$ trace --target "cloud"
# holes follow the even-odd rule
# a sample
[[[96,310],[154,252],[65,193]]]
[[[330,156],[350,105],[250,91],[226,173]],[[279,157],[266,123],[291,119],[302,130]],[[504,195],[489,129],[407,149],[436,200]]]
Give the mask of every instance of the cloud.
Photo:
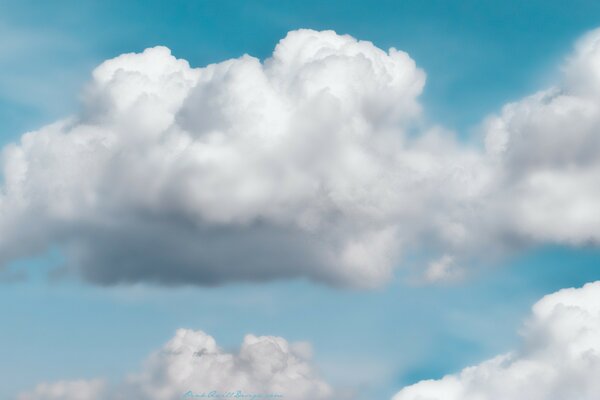
[[[448,375],[439,380],[426,380],[405,388],[395,395],[393,400],[468,400],[483,399],[490,400],[513,399],[548,400],[571,399],[589,400],[596,399],[600,390],[600,382],[597,378],[600,374],[600,281],[587,284],[582,288],[565,289],[544,297],[533,306],[532,315],[523,331],[523,344],[520,350],[493,358],[478,365],[466,368],[457,374]]]
[[[242,391],[247,394],[279,393],[292,400],[309,400],[351,398],[351,393],[342,396],[320,377],[311,362],[312,353],[310,345],[304,342],[290,343],[279,337],[246,335],[238,351],[226,351],[220,348],[212,337],[201,331],[179,329],[173,338],[146,359],[139,371],[132,373],[113,383],[100,379],[65,381],[43,383],[17,396],[17,400],[89,400],[96,399],[117,400],[126,399],[163,400],[179,398],[189,392],[194,393]],[[510,399],[553,400],[572,399],[589,400],[596,399],[600,389],[600,383],[597,378],[600,373],[600,281],[577,288],[564,289],[544,297],[532,307],[532,312],[522,330],[522,342],[517,350],[493,358],[437,380],[425,380],[404,388],[394,396],[392,400],[497,400]]]
[[[535,241],[574,244],[598,243],[600,239],[600,157],[600,136],[597,129],[600,123],[600,109],[598,101],[600,97],[600,70],[595,67],[600,61],[600,30],[595,30],[586,35],[577,43],[574,53],[568,58],[564,68],[565,78],[561,85],[539,92],[520,101],[505,106],[500,114],[486,121],[487,132],[485,142],[488,155],[496,164],[499,186],[502,193],[496,199],[516,234],[528,237]]]
[[[463,275],[463,270],[454,263],[453,257],[446,255],[430,263],[425,271],[424,276],[425,282],[430,282],[430,283],[442,281],[443,282],[453,281],[461,279]]]
[[[91,281],[103,284],[122,282],[151,281],[167,284],[187,283],[212,284],[233,281],[304,277],[341,285],[374,286],[390,277],[401,237],[394,214],[416,220],[424,197],[438,178],[431,170],[442,169],[443,160],[431,155],[430,147],[446,147],[458,153],[439,133],[408,142],[406,133],[419,117],[420,107],[416,99],[423,87],[425,77],[408,55],[391,48],[387,53],[368,43],[330,32],[292,31],[277,46],[271,58],[262,63],[250,55],[197,69],[173,57],[165,47],[150,48],[140,54],[125,54],[98,66],[85,93],[85,110],[78,116],[24,135],[19,143],[4,149],[4,186],[0,204],[0,254],[4,262],[58,244],[64,249],[70,267]]]
[[[201,331],[179,329],[174,337],[145,361],[141,371],[123,378],[121,382],[113,385],[101,379],[42,383],[32,390],[19,395],[17,400],[90,400],[94,399],[119,400],[123,399],[166,400],[198,396],[212,392],[220,393],[239,392],[248,395],[282,395],[289,400],[328,399],[333,398],[333,389],[318,377],[309,360],[312,351],[306,342],[290,343],[279,337],[246,335],[238,352],[230,353],[219,348],[213,338]]]
[[[520,248],[541,243],[580,244],[597,241],[600,234],[599,136],[594,133],[600,109],[594,84],[599,32],[592,32],[580,42],[566,64],[564,83],[510,105],[483,123],[483,143],[471,144],[455,139],[451,132],[424,123],[418,98],[425,84],[425,74],[406,53],[392,49],[384,51],[370,43],[328,31],[290,31],[264,63],[248,55],[195,69],[163,47],[149,48],[142,53],[121,55],[98,66],[84,94],[84,109],[78,115],[23,135],[19,143],[4,147],[3,185],[0,189],[0,264],[57,246],[64,251],[68,268],[93,283],[152,282],[165,285],[184,284],[213,285],[238,281],[261,281],[302,277],[334,285],[372,288],[387,281],[406,256],[426,254],[424,280],[454,279],[471,265]]]

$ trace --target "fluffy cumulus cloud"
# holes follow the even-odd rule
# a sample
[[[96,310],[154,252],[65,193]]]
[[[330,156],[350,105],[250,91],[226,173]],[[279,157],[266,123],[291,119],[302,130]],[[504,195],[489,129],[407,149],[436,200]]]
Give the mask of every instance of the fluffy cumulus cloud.
[[[3,182],[0,187],[0,264],[58,246],[65,255],[67,268],[94,283],[142,282],[213,285],[228,282],[303,277],[336,285],[371,287],[387,281],[406,253],[432,255],[424,278],[429,281],[460,277],[473,259],[540,242],[579,243],[596,242],[600,235],[599,184],[600,136],[595,132],[600,113],[600,74],[594,66],[600,59],[600,33],[594,31],[581,41],[567,64],[564,82],[554,88],[505,107],[500,114],[486,119],[484,143],[472,145],[456,140],[450,132],[423,124],[419,99],[426,77],[407,54],[394,49],[384,51],[369,43],[328,31],[290,31],[264,63],[250,55],[195,69],[162,46],[121,56],[99,65],[84,93],[84,108],[78,115],[29,133],[3,151]]]
[[[402,389],[392,400],[502,400],[507,399],[558,400],[567,399],[590,400],[597,399],[600,392],[600,302],[600,282],[594,282],[577,289],[565,289],[542,298],[533,308],[532,315],[523,331],[523,347],[518,351],[497,357],[472,367],[467,368],[457,374],[446,376],[439,380],[424,381]]]
[[[499,199],[505,209],[504,214],[509,215],[515,233],[527,236],[533,240],[575,244],[596,243],[600,240],[600,29],[589,33],[577,43],[574,53],[566,60],[564,82],[560,85],[535,94],[518,102],[505,106],[499,115],[491,118],[486,122],[487,134],[485,140],[486,149],[492,162],[498,163],[498,184],[503,189]]]
[[[262,399],[269,395],[292,400],[323,400],[333,398],[334,393],[331,387],[319,378],[309,360],[312,351],[306,342],[290,343],[279,337],[246,335],[238,352],[230,353],[219,348],[213,338],[201,331],[180,329],[172,339],[146,360],[140,372],[125,377],[120,383],[111,384],[101,379],[93,380],[65,381],[41,384],[32,390],[18,395],[18,400],[125,400],[168,400],[184,398],[206,398],[233,393],[240,398],[248,398],[252,395]]]

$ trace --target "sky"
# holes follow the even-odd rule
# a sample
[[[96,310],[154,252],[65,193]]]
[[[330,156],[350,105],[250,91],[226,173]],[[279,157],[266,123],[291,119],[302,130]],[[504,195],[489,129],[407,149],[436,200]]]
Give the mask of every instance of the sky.
[[[546,318],[530,307],[545,295],[599,279],[598,218],[594,157],[600,148],[593,136],[595,97],[580,87],[595,88],[594,57],[581,37],[598,26],[600,4],[590,1],[463,1],[342,2],[206,1],[56,2],[0,1],[0,141],[6,160],[0,184],[0,264],[5,263],[0,279],[0,398],[13,398],[43,382],[101,378],[116,382],[141,367],[143,361],[183,328],[210,334],[226,352],[236,354],[246,334],[279,336],[291,342],[310,342],[318,378],[297,388],[328,396],[320,381],[358,398],[390,398],[402,388],[425,379],[437,379],[521,346],[526,318]],[[300,32],[275,57],[272,50],[287,34],[298,29],[327,30],[368,42],[327,49],[339,36],[320,36],[327,51],[347,52],[334,73],[306,68],[301,83],[292,72],[305,67],[285,51],[314,46]],[[289,112],[300,133],[351,132],[352,140],[336,136],[323,143],[318,135],[291,143],[314,157],[275,144],[252,153],[265,125],[275,130]],[[232,136],[214,137],[215,149],[206,174],[161,158],[220,130]],[[343,154],[307,175],[327,187],[334,205],[307,195],[303,172],[311,159],[316,164],[345,148],[361,168],[347,167]],[[432,157],[443,171],[458,164],[469,172],[455,181],[428,164],[424,174],[390,176],[381,172],[406,167],[385,151],[395,145],[416,171]],[[397,80],[391,82],[368,70],[355,85],[349,83],[363,67],[355,52],[363,53]],[[221,62],[246,54],[263,60],[272,56],[278,61],[265,66],[241,58],[231,76]],[[324,75],[341,111],[326,97],[313,101],[313,88]],[[79,156],[78,142],[102,139],[111,163],[105,164],[104,148]],[[509,132],[517,150],[504,156],[503,135],[496,150],[496,131]],[[161,50],[108,61],[124,53],[140,53],[155,46],[166,46],[184,65]],[[134,73],[119,75],[119,68],[140,71],[151,78],[140,89]],[[218,65],[199,85],[193,68]],[[398,144],[388,130],[426,139]],[[525,97],[557,85],[561,90],[540,100]],[[192,143],[165,123],[172,115]],[[348,85],[370,108],[347,100]],[[263,68],[271,86],[280,88],[277,96],[262,87]],[[560,136],[566,127],[573,140],[546,139],[543,134]],[[131,132],[131,140],[121,142],[109,132]],[[193,188],[192,179],[211,189],[211,196]],[[128,95],[151,86],[136,104]],[[487,151],[477,150],[480,137],[490,138]],[[168,188],[148,191],[156,177]],[[16,146],[24,132],[42,132]],[[345,115],[360,115],[356,125],[345,124]],[[415,193],[413,197],[388,193],[388,188]],[[172,74],[153,76],[155,64]],[[22,158],[32,175],[20,177]],[[375,131],[383,142],[362,140]],[[375,204],[379,214],[355,206]],[[576,117],[562,120],[560,106]],[[508,102],[517,102],[516,110],[501,111]],[[484,204],[479,215],[463,211]],[[580,102],[560,98],[560,93],[569,93]],[[544,171],[556,185],[544,186]],[[254,162],[235,160],[238,151]],[[379,53],[392,47],[407,53]],[[230,164],[220,161],[220,155],[234,157]],[[314,116],[317,127],[301,122]],[[251,144],[238,132],[251,132]],[[199,271],[192,266],[204,262],[209,266]],[[459,227],[465,243],[455,241]],[[370,187],[366,194],[351,185]],[[556,108],[542,108],[556,98]],[[167,131],[164,142],[153,138]],[[512,132],[530,132],[524,139]]]

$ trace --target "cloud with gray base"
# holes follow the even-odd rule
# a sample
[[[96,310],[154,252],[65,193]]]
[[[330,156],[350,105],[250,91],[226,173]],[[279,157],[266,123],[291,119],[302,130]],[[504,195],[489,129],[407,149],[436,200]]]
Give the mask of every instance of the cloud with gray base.
[[[264,62],[248,55],[195,69],[163,47],[150,48],[139,54],[124,54],[97,66],[84,93],[84,109],[77,115],[23,135],[20,141],[3,149],[0,195],[0,265],[57,247],[63,252],[69,270],[96,284],[135,283],[218,285],[227,282],[303,278],[338,286],[373,287],[387,282],[409,254],[425,254],[423,278],[428,281],[455,279],[478,260],[545,243],[579,245],[600,240],[600,107],[599,30],[584,36],[567,62],[561,84],[504,107],[499,114],[488,117],[482,126],[484,140],[473,145],[456,139],[450,131],[424,123],[419,99],[426,77],[407,53],[393,49],[385,52],[370,43],[328,31],[298,30],[289,33]]]

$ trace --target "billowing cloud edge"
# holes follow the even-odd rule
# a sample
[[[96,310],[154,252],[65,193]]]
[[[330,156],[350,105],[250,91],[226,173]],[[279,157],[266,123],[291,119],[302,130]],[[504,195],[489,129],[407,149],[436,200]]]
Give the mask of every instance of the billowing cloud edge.
[[[515,399],[542,400],[574,399],[587,400],[597,399],[600,392],[600,317],[600,280],[578,288],[564,289],[544,297],[533,306],[532,314],[522,330],[522,344],[520,349],[495,357],[480,364],[466,368],[459,373],[448,375],[438,380],[425,380],[404,388],[394,396],[392,400],[472,400],[481,399],[492,400]]]
[[[271,57],[262,62],[248,55],[199,68],[173,56],[165,46],[112,58],[96,68],[84,95],[84,110],[75,116],[23,135],[19,142],[3,148],[0,194],[0,265],[58,246],[65,254],[67,269],[95,284],[136,283],[216,285],[229,282],[305,278],[337,286],[372,287],[385,283],[410,253],[425,254],[423,281],[431,282],[461,279],[472,264],[546,242],[574,246],[597,243],[600,238],[600,138],[596,128],[600,123],[600,30],[585,34],[566,61],[562,80],[555,86],[508,105],[482,123],[483,141],[479,147],[464,143],[442,128],[426,126],[418,99],[425,82],[425,74],[406,53],[392,48],[385,52],[371,43],[330,31],[292,30],[278,43]]]
[[[190,398],[215,398],[219,396],[230,398],[282,398],[294,400],[320,400],[333,399],[335,392],[318,374],[311,362],[312,352],[311,345],[305,342],[290,343],[281,337],[246,335],[238,351],[234,352],[225,351],[218,346],[214,338],[203,332],[180,328],[174,336],[159,350],[149,356],[139,371],[124,377],[118,382],[112,383],[104,379],[76,380],[41,383],[34,388],[18,395],[16,400],[120,400],[125,399],[138,400],[166,400]]]

